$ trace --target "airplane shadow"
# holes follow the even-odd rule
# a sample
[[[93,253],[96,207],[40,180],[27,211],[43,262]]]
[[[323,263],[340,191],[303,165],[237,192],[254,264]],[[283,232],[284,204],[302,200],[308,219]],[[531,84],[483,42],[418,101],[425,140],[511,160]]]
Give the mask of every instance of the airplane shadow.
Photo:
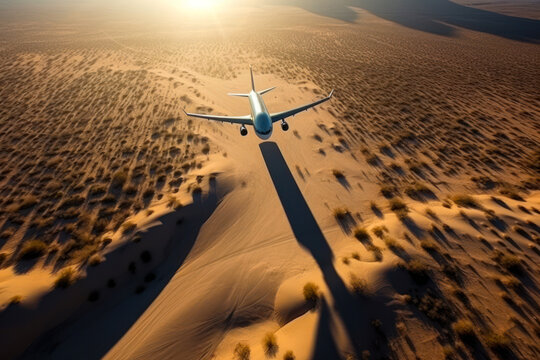
[[[511,16],[458,4],[449,0],[337,0],[333,1],[319,0],[294,0],[290,5],[297,6],[316,14],[337,19],[348,22],[353,22],[357,20],[357,13],[350,7],[357,7],[365,10],[379,17],[413,29],[445,36],[455,36],[455,26],[520,41],[538,43],[540,39],[540,21],[532,19]],[[283,0],[268,0],[272,3],[279,3]]]
[[[259,146],[267,168],[294,235],[301,246],[310,252],[321,270],[326,284],[334,300],[334,309],[341,318],[356,353],[361,354],[363,349],[367,348],[366,338],[369,330],[366,315],[359,311],[358,301],[349,291],[341,278],[336,271],[333,263],[334,255],[305,199],[302,194],[277,144],[273,142],[263,142]],[[324,344],[317,344],[317,352],[328,354],[335,352],[335,345],[329,341],[325,341]]]

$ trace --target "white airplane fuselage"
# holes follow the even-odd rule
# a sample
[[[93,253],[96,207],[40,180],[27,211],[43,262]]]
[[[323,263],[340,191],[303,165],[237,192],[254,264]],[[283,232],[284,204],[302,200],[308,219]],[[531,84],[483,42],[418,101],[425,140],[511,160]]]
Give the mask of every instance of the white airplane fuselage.
[[[257,92],[252,89],[248,95],[250,105],[253,124],[254,129],[257,136],[262,139],[265,140],[269,139],[272,134],[272,128],[273,130],[272,121],[270,115],[263,100],[261,95]]]

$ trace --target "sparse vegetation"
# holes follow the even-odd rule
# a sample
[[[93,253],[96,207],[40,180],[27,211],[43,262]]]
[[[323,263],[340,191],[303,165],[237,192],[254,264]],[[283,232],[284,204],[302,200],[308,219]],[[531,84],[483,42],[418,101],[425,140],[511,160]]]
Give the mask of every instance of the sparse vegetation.
[[[305,299],[308,303],[315,304],[318,302],[319,298],[319,287],[315,284],[311,282],[309,282],[304,285],[303,290],[303,295]]]
[[[366,295],[367,293],[367,281],[364,279],[359,278],[359,277],[354,274],[351,273],[350,276],[349,282],[352,290],[355,294],[360,295]]]
[[[350,213],[348,209],[346,208],[340,207],[333,209],[333,216],[338,220],[344,220]]]
[[[234,351],[235,358],[238,360],[248,360],[250,359],[251,351],[249,345],[242,343],[238,343],[235,348]]]
[[[62,270],[61,270],[58,276],[55,281],[55,287],[60,288],[66,288],[70,286],[75,282],[77,277],[76,272],[74,269],[70,268],[66,268]]]
[[[461,319],[457,321],[452,325],[453,329],[456,333],[464,342],[469,344],[474,342],[476,339],[476,335],[474,329],[474,327],[471,321],[467,319]]]
[[[370,236],[367,230],[367,229],[359,227],[355,228],[353,233],[355,238],[356,238],[361,241],[368,241],[370,240]]]
[[[272,333],[267,333],[264,338],[263,341],[263,347],[266,355],[272,357],[276,354],[278,350],[278,346],[276,336]]]
[[[24,242],[19,253],[19,258],[22,260],[27,260],[36,258],[41,256],[45,254],[47,249],[47,244],[40,240],[36,239],[31,239],[33,240],[28,240]]]
[[[457,194],[459,195],[455,195],[451,198],[454,203],[459,206],[465,207],[476,208],[480,208],[479,204],[472,196],[463,194]]]
[[[295,360],[296,358],[293,352],[294,351],[289,350],[285,352],[283,356],[283,360]]]

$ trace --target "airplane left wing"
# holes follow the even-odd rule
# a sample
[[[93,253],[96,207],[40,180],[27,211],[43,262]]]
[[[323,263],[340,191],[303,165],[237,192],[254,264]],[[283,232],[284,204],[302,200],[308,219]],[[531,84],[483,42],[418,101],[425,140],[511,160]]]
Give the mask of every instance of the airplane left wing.
[[[270,114],[270,116],[272,120],[272,122],[283,120],[300,112],[305,111],[311,108],[329,100],[332,98],[334,90],[332,90],[328,96],[312,103],[289,110],[277,113]]]
[[[242,116],[223,116],[211,115],[191,113],[187,113],[184,109],[184,112],[187,116],[201,118],[205,119],[210,120],[233,123],[245,125],[253,125],[252,120],[250,115]]]

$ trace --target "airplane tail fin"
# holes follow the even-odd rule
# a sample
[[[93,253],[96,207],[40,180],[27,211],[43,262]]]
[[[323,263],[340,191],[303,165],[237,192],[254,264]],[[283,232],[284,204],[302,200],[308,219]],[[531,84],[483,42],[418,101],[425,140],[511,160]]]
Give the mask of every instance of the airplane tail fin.
[[[255,87],[253,73],[252,67],[250,64],[251,83],[252,85],[252,90],[255,90]]]

